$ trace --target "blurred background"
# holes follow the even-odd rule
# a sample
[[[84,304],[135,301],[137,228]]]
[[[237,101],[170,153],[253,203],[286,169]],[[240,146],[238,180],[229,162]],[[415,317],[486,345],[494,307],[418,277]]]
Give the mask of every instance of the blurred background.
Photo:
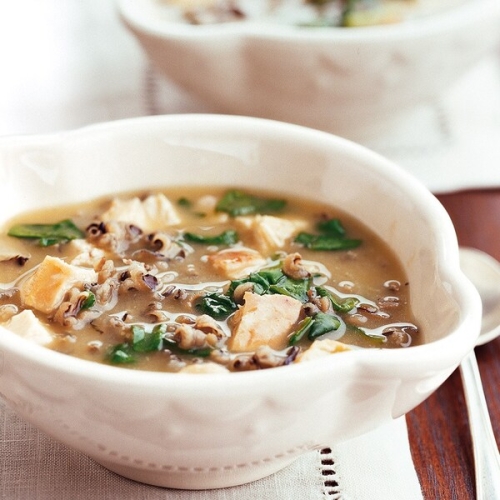
[[[98,122],[154,114],[212,111],[209,107],[193,98],[154,70],[137,42],[121,22],[114,0],[17,0],[11,3],[5,0],[0,3],[0,135],[53,132],[72,129]],[[482,59],[438,100],[415,108],[391,129],[378,136],[368,137],[364,144],[401,164],[414,173],[435,193],[466,186],[485,185],[480,173],[470,168],[470,164],[500,164],[500,47],[491,56]]]
[[[152,86],[156,83],[141,49],[119,20],[113,0],[18,0],[11,2],[2,0],[0,7],[0,134],[45,133],[77,128],[91,123],[145,115],[161,111],[152,109]],[[193,111],[197,107],[176,88],[162,81],[162,93],[168,95],[171,107],[165,106],[165,112]]]

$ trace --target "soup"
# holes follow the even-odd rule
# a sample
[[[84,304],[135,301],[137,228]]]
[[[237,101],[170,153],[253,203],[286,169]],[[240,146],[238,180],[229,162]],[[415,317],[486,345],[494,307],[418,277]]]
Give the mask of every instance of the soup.
[[[158,15],[172,21],[179,21],[197,25],[232,22],[251,21],[314,27],[356,27],[397,23],[433,14],[464,2],[465,0],[389,0],[159,0],[158,6],[165,6],[167,10],[159,11]]]
[[[311,200],[281,198],[277,193],[236,189],[177,187],[154,192],[122,193],[76,206],[58,207],[20,215],[6,224],[0,236],[0,325],[51,349],[80,358],[129,368],[158,371],[207,373],[244,371],[284,366],[355,349],[403,348],[419,343],[420,335],[409,308],[409,285],[399,261],[388,246],[369,228],[340,210]]]

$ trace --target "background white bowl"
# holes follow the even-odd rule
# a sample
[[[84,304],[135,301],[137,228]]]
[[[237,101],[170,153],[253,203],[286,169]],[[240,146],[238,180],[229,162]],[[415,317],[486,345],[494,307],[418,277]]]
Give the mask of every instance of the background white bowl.
[[[64,203],[82,201],[117,191],[174,185],[222,185],[277,189],[290,198],[296,195],[312,197],[343,207],[372,227],[395,249],[405,267],[411,286],[411,305],[426,338],[426,344],[399,350],[358,350],[316,361],[275,369],[225,375],[205,375],[140,372],[81,360],[43,348],[0,327],[0,395],[22,416],[58,440],[81,451],[115,472],[136,480],[164,486],[195,489],[229,486],[257,479],[282,468],[304,452],[362,434],[412,409],[440,385],[472,348],[480,331],[481,309],[479,295],[459,269],[458,246],[450,218],[433,196],[408,174],[381,157],[344,139],[298,126],[251,118],[199,115],[142,118],[98,125],[71,132],[45,136],[0,138],[0,212],[2,221],[24,210]]]
[[[325,130],[359,141],[374,130],[389,126],[416,105],[436,99],[483,57],[500,45],[500,3],[495,0],[469,0],[458,6],[433,15],[398,24],[358,28],[308,28],[249,22],[198,26],[166,21],[159,13],[158,3],[153,0],[117,0],[122,19],[135,36],[158,71],[169,79],[210,105],[215,112],[257,116],[291,122]]]

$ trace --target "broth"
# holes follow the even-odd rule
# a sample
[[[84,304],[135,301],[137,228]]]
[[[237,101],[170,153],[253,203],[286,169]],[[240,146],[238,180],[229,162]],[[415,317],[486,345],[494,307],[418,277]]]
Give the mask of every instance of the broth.
[[[181,372],[227,372],[277,367],[357,348],[402,348],[418,344],[420,335],[409,307],[409,283],[395,254],[373,231],[344,212],[330,206],[303,199],[282,199],[278,193],[232,189],[179,187],[152,192],[123,193],[79,205],[58,207],[20,215],[4,225],[0,240],[3,251],[0,266],[0,324],[54,350],[88,360],[136,369]]]

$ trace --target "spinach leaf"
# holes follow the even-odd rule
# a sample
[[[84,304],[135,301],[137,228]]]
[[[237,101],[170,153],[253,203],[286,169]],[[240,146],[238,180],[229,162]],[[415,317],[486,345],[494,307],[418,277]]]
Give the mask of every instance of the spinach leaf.
[[[196,306],[202,313],[207,314],[217,320],[221,320],[226,318],[237,309],[237,305],[231,298],[226,295],[217,293],[209,293],[205,295],[197,302]]]
[[[131,342],[118,344],[112,347],[109,352],[107,358],[112,364],[129,364],[137,361],[137,353],[143,353],[163,350],[164,335],[167,328],[163,323],[155,326],[151,332],[146,332],[145,328],[139,325],[132,325],[131,330],[132,334],[132,338]]]
[[[137,325],[133,325],[132,328],[133,339],[132,343],[132,347],[135,352],[142,352],[140,353],[158,351],[163,348],[163,336],[165,332],[165,325],[156,325],[150,333],[146,332],[144,328]]]
[[[70,219],[66,219],[54,224],[18,224],[9,229],[8,235],[13,237],[37,240],[39,245],[45,247],[60,243],[65,243],[72,239],[83,238],[84,234]]]
[[[337,330],[340,327],[341,323],[339,318],[335,316],[321,312],[318,312],[313,318],[313,322],[308,332],[308,339],[312,341],[321,336],[329,332]]]
[[[227,230],[217,235],[199,235],[194,233],[188,232],[184,233],[184,239],[190,242],[195,243],[200,243],[208,245],[226,245],[228,246],[234,244],[238,241],[238,235],[236,231],[232,230]]]
[[[134,325],[131,327],[132,337],[131,341],[113,346],[108,353],[107,358],[112,364],[128,364],[136,362],[140,354],[168,349],[177,354],[186,354],[204,357],[208,356],[213,349],[210,347],[204,347],[189,349],[181,349],[174,340],[164,337],[167,329],[166,324],[159,324],[155,326],[151,332],[146,332],[145,328],[139,325]]]
[[[312,234],[304,232],[300,232],[296,237],[294,241],[312,250],[319,251],[326,251],[345,250],[355,248],[361,245],[362,241],[358,239],[350,239],[346,238],[346,232],[340,220],[335,218],[318,222],[316,228],[320,234]]]
[[[183,354],[194,355],[200,357],[208,357],[213,350],[213,348],[209,347],[204,347],[188,349],[183,349],[178,346],[172,339],[164,339],[164,347],[168,349],[172,352],[176,354]]]
[[[329,298],[333,308],[337,312],[346,313],[357,307],[360,301],[355,297],[348,297],[344,299],[341,299],[334,294],[328,290],[322,287],[316,287],[316,291],[319,296]]]
[[[338,218],[333,218],[331,219],[323,220],[317,223],[316,226],[317,230],[324,234],[328,235],[332,237],[344,238],[346,235],[346,231],[341,222]]]
[[[290,296],[302,302],[306,302],[308,298],[307,293],[311,285],[311,278],[297,280],[290,278],[282,272],[281,267],[278,266],[270,268],[264,269],[255,273],[251,273],[248,277],[232,281],[228,289],[227,295],[233,297],[234,291],[238,286],[244,283],[253,283],[253,292],[260,295],[272,293]]]
[[[177,200],[177,202],[178,206],[186,208],[191,208],[192,204],[192,203],[189,199],[185,197],[182,197]]]
[[[216,210],[219,211],[225,212],[234,217],[243,215],[268,213],[277,212],[283,210],[286,205],[286,201],[282,199],[270,199],[257,197],[239,190],[231,190],[226,192],[216,205]]]
[[[290,345],[294,345],[304,338],[307,335],[308,340],[312,341],[325,334],[338,329],[341,324],[341,320],[336,316],[318,311],[314,316],[309,316],[300,322],[297,330],[289,337],[288,344]]]
[[[305,247],[317,251],[325,251],[346,250],[358,247],[361,243],[361,240],[340,238],[327,235],[313,235],[302,232],[296,236],[295,242],[302,244]]]
[[[311,284],[311,280],[309,279],[295,280],[285,276],[278,283],[270,286],[268,290],[272,293],[284,295],[297,299],[303,303],[307,302],[308,298],[307,292],[310,288]]]
[[[95,302],[96,302],[96,298],[95,294],[91,292],[87,292],[86,298],[85,298],[81,304],[80,310],[84,310],[89,309],[94,306]]]
[[[108,359],[111,363],[116,364],[128,364],[136,362],[136,357],[134,353],[133,349],[131,345],[127,343],[123,343],[112,347],[108,354]]]
[[[311,316],[307,316],[299,323],[298,328],[289,338],[288,343],[290,346],[294,345],[301,340],[307,334],[310,329],[312,325],[314,320]]]
[[[285,276],[280,265],[275,265],[277,266],[265,268],[255,273],[252,273],[253,278],[257,281],[260,279],[269,285],[267,286],[278,284],[283,278]]]

